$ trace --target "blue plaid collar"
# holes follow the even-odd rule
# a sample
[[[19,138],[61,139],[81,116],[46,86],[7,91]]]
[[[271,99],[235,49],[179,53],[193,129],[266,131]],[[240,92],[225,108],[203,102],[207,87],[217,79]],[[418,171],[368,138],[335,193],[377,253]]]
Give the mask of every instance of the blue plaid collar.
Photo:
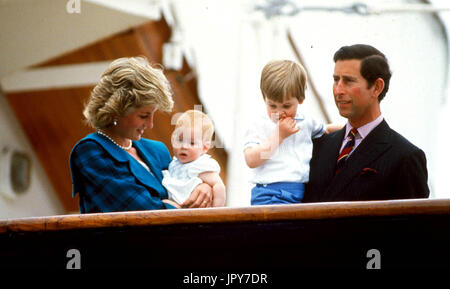
[[[97,133],[91,133],[82,140],[90,139],[95,141],[101,145],[113,158],[120,162],[130,162],[130,167],[135,176],[136,176],[145,184],[155,185],[152,178],[141,179],[142,176],[146,176],[148,172],[128,153],[124,150],[120,148],[115,144],[105,137]],[[162,176],[156,172],[159,170],[155,167],[155,161],[144,149],[140,141],[133,141],[133,146],[140,152],[141,152],[140,156],[149,167],[153,173],[156,178],[161,182]]]
[[[91,139],[95,141],[101,145],[111,156],[117,160],[117,161],[122,162],[128,161],[130,157],[128,153],[122,149],[105,137],[97,133],[92,133],[87,136],[83,139]]]

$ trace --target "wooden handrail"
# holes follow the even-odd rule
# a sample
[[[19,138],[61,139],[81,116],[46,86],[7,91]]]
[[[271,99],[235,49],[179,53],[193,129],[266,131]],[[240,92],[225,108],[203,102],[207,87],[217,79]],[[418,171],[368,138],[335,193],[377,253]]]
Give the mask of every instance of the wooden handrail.
[[[415,199],[413,200],[375,201],[365,202],[343,202],[285,205],[277,205],[250,207],[167,210],[125,212],[69,215],[7,219],[0,220],[0,234],[11,232],[43,232],[69,230],[121,227],[132,227],[179,224],[252,222],[310,219],[328,219],[362,217],[395,216],[428,215],[450,214],[450,199]]]

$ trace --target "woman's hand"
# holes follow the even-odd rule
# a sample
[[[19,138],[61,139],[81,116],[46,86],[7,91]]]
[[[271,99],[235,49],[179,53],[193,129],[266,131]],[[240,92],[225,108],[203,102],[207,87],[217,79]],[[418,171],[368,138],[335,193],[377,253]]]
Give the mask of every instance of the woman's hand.
[[[169,204],[179,209],[181,208],[179,204],[171,200],[167,199],[163,199],[162,202]]]
[[[200,208],[211,207],[212,205],[212,187],[205,183],[202,183],[195,187],[189,197],[185,202],[181,204],[181,208]]]

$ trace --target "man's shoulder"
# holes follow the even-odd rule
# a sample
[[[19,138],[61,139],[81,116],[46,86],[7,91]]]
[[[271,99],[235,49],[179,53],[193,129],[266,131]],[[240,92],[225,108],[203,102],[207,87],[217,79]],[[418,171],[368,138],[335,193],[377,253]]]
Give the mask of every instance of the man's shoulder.
[[[405,153],[411,153],[419,151],[421,151],[421,149],[415,145],[410,141],[402,135],[393,129],[389,128],[390,135],[389,136],[389,142],[396,150],[401,151]]]
[[[314,146],[315,145],[320,145],[324,143],[327,143],[336,141],[338,139],[342,140],[344,133],[342,130],[340,130],[333,132],[329,133],[325,133],[320,137],[313,139]]]

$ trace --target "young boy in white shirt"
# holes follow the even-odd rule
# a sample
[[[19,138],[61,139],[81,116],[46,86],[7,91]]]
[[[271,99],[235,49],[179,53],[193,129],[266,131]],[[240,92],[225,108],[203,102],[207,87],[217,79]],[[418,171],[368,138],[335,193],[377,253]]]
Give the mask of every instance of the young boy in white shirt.
[[[252,181],[255,185],[252,190],[251,205],[300,203],[303,197],[305,184],[309,179],[309,163],[312,156],[312,139],[319,137],[328,132],[339,129],[334,125],[326,126],[316,121],[303,112],[298,111],[298,106],[303,103],[305,97],[306,81],[307,77],[304,68],[298,63],[288,60],[278,60],[269,62],[263,69],[260,86],[266,106],[267,112],[256,118],[245,134],[244,154],[246,163],[253,171]]]

